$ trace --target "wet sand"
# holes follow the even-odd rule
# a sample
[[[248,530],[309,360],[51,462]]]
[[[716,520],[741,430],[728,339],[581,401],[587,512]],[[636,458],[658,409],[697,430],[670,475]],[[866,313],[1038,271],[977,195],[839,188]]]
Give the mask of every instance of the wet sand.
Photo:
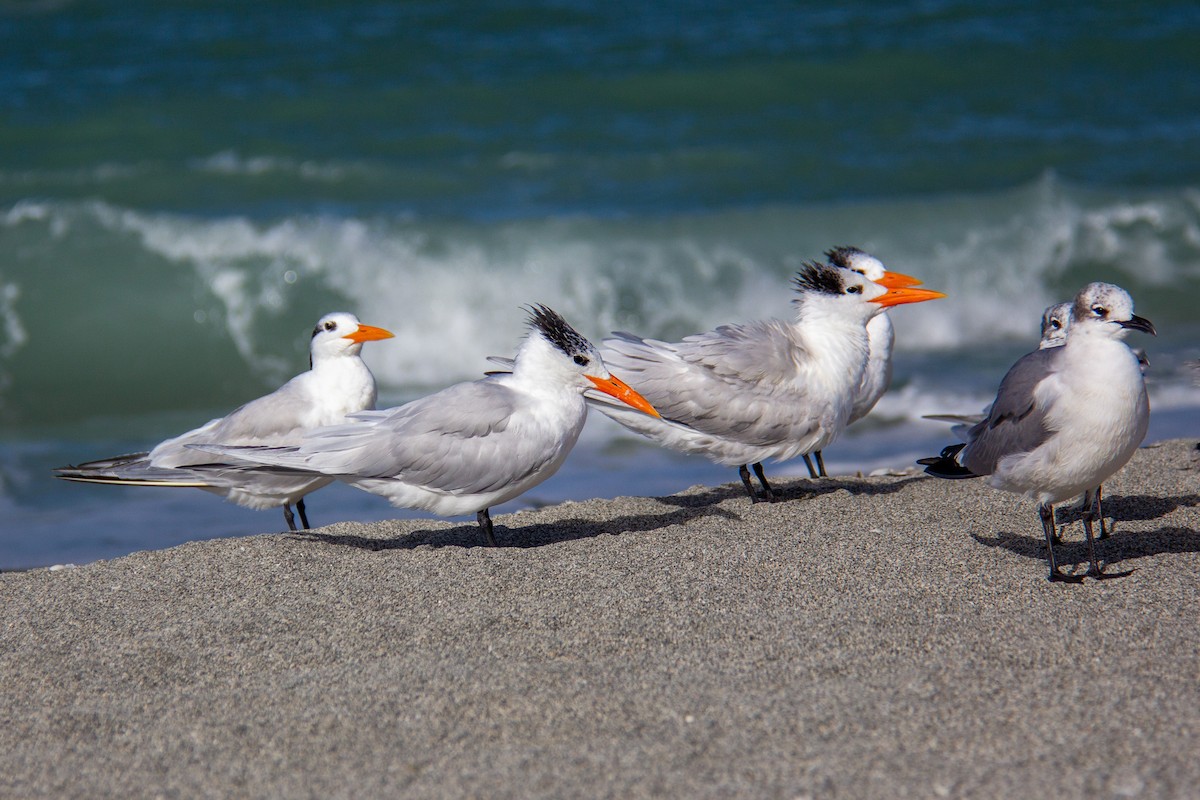
[[[0,575],[0,796],[5,797],[973,797],[1186,797],[1200,787],[1200,455],[1193,441],[1144,448],[1104,489],[1116,532],[1098,548],[1110,571],[1134,570],[1124,579],[1065,586],[1047,583],[1044,544],[1034,505],[974,481],[939,481],[916,474],[781,483],[786,502],[751,506],[739,485],[699,487],[671,497],[588,501],[496,517],[498,548],[483,548],[474,522],[343,523],[309,532],[209,541],[77,567]],[[1076,521],[1059,553],[1069,569],[1086,570],[1086,549]]]

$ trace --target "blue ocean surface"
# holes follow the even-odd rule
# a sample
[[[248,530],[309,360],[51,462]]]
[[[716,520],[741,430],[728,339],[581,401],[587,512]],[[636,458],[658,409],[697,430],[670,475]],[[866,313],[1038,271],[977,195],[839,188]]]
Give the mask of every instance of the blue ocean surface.
[[[672,338],[731,322],[790,314],[788,282],[798,266],[836,245],[858,245],[949,298],[894,310],[898,353],[893,390],[825,454],[833,474],[906,466],[950,442],[947,428],[921,415],[981,410],[1012,360],[1035,345],[1041,309],[1097,279],[1125,286],[1161,335],[1129,338],[1150,355],[1151,440],[1200,436],[1200,314],[1200,6],[1191,2],[1072,4],[1009,1],[827,4],[700,2],[194,2],[11,0],[0,4],[0,569],[83,562],[200,539],[282,530],[282,513],[245,511],[200,491],[82,486],[53,480],[53,467],[147,448],[270,390],[307,366],[308,331],[323,312],[345,309],[398,335],[363,350],[389,406],[482,374],[489,355],[511,355],[524,332],[525,304],[548,303],[594,340],[615,329]],[[494,514],[566,499],[660,494],[737,479],[734,470],[660,450],[595,415],[561,473]],[[340,484],[309,498],[313,524],[417,515]],[[800,462],[766,466],[778,477],[806,474]]]

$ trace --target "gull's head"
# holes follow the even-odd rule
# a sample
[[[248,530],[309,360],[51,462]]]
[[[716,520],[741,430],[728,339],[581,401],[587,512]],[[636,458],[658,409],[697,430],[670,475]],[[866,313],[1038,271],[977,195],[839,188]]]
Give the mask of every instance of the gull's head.
[[[394,334],[384,329],[360,323],[356,316],[347,312],[333,312],[322,317],[313,329],[310,347],[310,355],[314,360],[345,355],[358,355],[364,342],[392,338]]]
[[[581,391],[597,390],[613,397],[630,406],[653,416],[660,416],[651,404],[629,386],[609,372],[595,346],[575,329],[558,313],[546,306],[539,304],[529,307],[530,333],[515,359],[514,374],[523,376],[534,370],[539,379],[554,381],[577,388]]]
[[[922,280],[900,273],[891,271],[877,258],[856,247],[850,246],[842,246],[827,250],[826,256],[830,264],[857,272],[869,280],[888,288],[904,288],[921,285]]]
[[[1113,284],[1096,282],[1087,285],[1076,296],[1072,310],[1071,332],[1078,330],[1101,333],[1112,338],[1122,338],[1130,330],[1138,330],[1156,336],[1156,330],[1150,321],[1133,313],[1134,302],[1128,292]]]
[[[1063,302],[1048,307],[1043,314],[1041,324],[1041,338],[1038,349],[1043,349],[1060,346],[1064,343],[1071,323],[1072,303]]]

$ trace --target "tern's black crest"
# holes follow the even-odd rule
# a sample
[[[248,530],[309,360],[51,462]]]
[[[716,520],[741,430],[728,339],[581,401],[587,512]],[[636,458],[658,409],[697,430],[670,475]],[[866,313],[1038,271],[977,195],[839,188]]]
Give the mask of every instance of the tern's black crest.
[[[541,304],[530,306],[530,324],[536,327],[547,339],[568,356],[573,356],[583,353],[592,347],[589,341],[575,330],[563,317],[553,310]]]
[[[851,268],[850,261],[853,256],[865,254],[865,251],[853,246],[839,246],[826,251],[826,256],[832,265],[845,268]]]
[[[801,293],[816,292],[834,295],[841,295],[845,289],[841,276],[835,267],[811,262],[804,263],[793,281],[795,290]]]

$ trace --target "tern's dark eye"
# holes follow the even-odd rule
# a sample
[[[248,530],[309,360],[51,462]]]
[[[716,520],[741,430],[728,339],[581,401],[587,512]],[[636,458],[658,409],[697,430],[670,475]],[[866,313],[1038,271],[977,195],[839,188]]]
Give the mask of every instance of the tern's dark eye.
[[[846,289],[846,294],[860,294],[862,291],[862,287],[857,285],[852,285]]]
[[[1098,317],[1105,317],[1108,312],[1106,308],[1099,305],[1091,306],[1091,310],[1094,315]]]
[[[327,331],[334,331],[337,327],[337,323],[333,321],[328,321],[324,323],[324,329]]]
[[[580,366],[586,366],[591,362],[586,356],[582,355],[575,355],[573,358],[574,363]]]

